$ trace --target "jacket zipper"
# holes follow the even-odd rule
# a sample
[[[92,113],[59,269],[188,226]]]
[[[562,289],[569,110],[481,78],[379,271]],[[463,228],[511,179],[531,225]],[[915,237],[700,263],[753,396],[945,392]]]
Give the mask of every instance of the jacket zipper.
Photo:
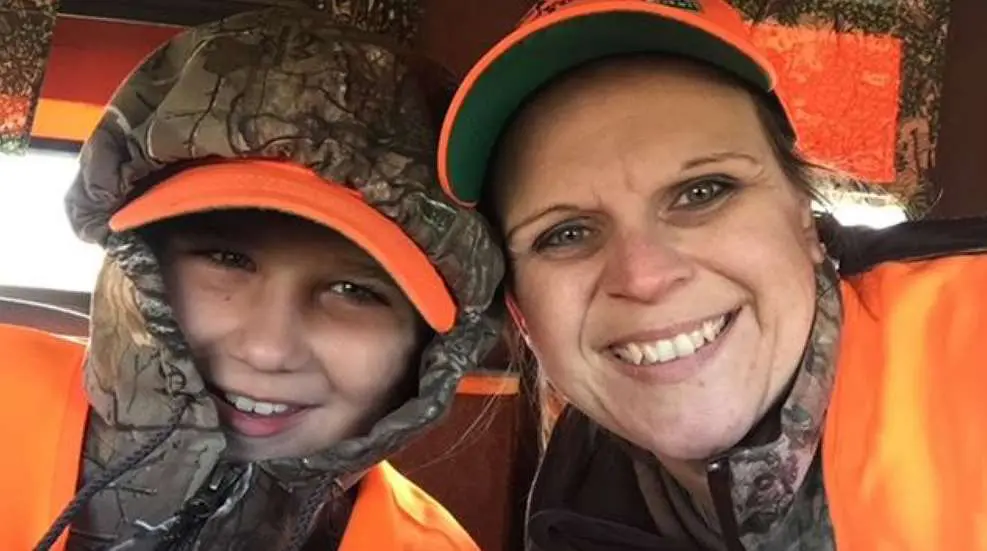
[[[732,479],[728,458],[720,458],[707,463],[707,477],[715,510],[720,526],[721,534],[728,551],[746,551],[739,538],[739,530],[734,512],[731,493]]]
[[[241,466],[237,465],[225,466],[220,466],[214,471],[208,484],[200,488],[188,502],[184,505],[178,514],[179,520],[155,547],[156,549],[171,551],[183,551],[193,549],[198,541],[198,537],[208,520],[222,505],[246,470]]]

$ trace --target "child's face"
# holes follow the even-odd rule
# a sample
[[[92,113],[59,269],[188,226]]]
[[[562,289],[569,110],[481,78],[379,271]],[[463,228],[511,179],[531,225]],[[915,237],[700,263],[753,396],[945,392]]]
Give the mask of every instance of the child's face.
[[[373,423],[407,397],[411,377],[417,372],[417,352],[425,327],[411,304],[385,271],[361,249],[337,233],[302,220],[271,213],[238,211],[193,217],[165,235],[162,254],[170,300],[202,374],[213,393],[229,440],[228,452],[234,459],[251,461],[281,457],[295,457],[317,452],[343,439],[364,433]]]

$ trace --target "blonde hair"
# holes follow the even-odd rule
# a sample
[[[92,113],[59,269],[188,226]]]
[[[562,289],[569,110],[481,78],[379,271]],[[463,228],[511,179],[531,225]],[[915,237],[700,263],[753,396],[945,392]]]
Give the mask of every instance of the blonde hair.
[[[103,390],[109,390],[117,379],[120,360],[130,346],[148,346],[153,342],[137,304],[136,291],[132,282],[114,260],[107,255],[104,260],[98,276],[92,298],[89,361]]]

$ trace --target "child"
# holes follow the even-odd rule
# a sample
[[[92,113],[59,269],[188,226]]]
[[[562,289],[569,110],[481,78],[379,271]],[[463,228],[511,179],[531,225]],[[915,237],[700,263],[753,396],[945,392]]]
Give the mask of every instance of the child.
[[[0,543],[2,549],[163,549],[474,550],[477,545],[441,506],[382,461],[446,412],[462,373],[473,368],[498,337],[498,324],[485,313],[502,275],[502,261],[481,219],[445,201],[434,180],[435,123],[442,113],[420,63],[373,29],[314,13],[275,9],[245,14],[184,32],[151,56],[121,87],[81,154],[81,171],[67,198],[67,212],[80,237],[103,244],[108,257],[94,295],[91,339],[88,349],[37,331],[0,326],[1,436],[17,446],[0,473]]]

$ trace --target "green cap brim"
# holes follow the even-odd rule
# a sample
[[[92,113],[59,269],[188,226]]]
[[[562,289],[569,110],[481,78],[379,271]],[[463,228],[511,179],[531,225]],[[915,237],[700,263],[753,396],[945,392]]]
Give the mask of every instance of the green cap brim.
[[[512,46],[495,59],[475,81],[463,99],[450,132],[444,161],[451,190],[460,201],[472,204],[479,201],[491,156],[502,132],[526,100],[545,84],[571,69],[592,61],[615,55],[653,53],[686,56],[714,65],[766,92],[771,90],[771,77],[744,53],[720,38],[676,20],[663,18],[651,13],[617,11],[590,14],[567,19],[533,33]]]

